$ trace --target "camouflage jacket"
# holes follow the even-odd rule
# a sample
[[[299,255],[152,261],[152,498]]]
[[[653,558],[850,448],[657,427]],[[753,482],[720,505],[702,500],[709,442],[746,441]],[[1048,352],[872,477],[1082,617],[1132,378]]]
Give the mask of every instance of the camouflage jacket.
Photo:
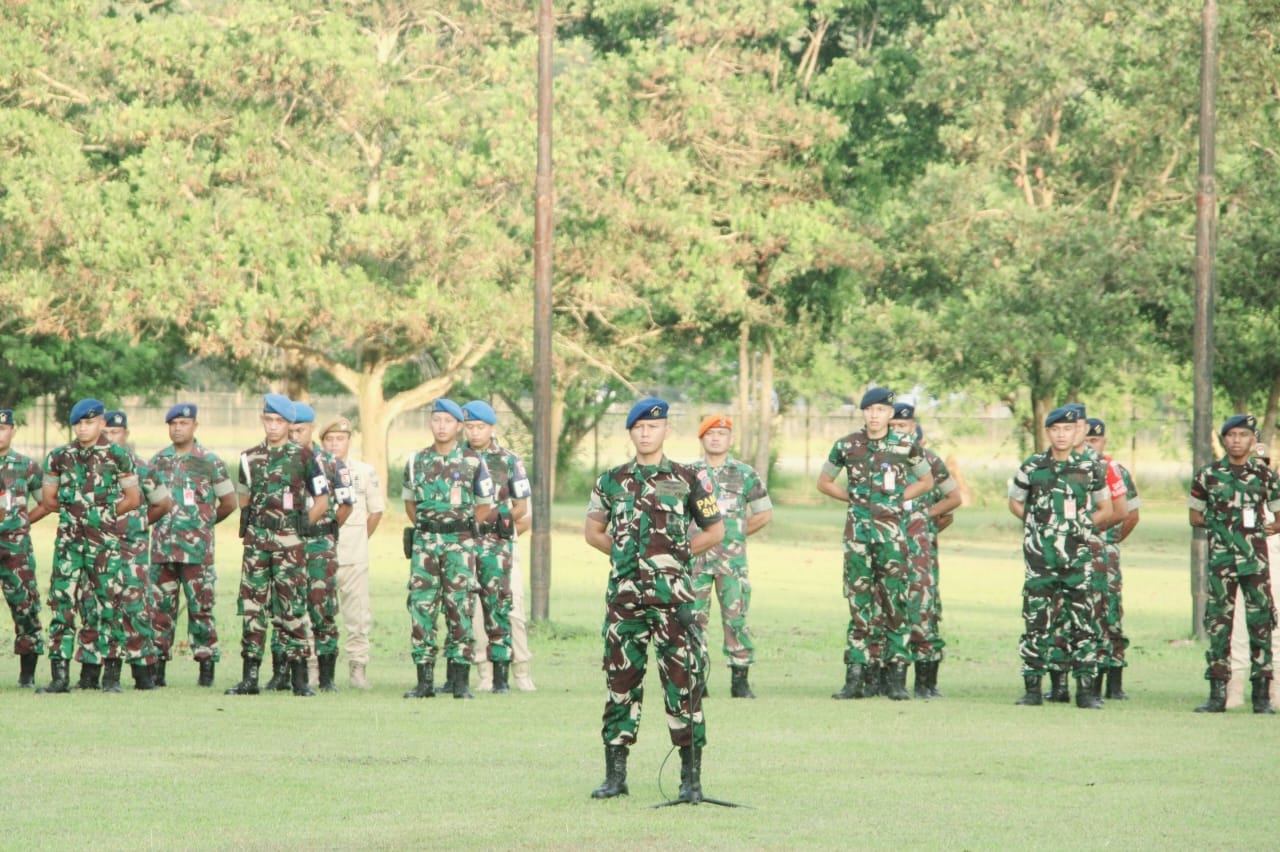
[[[1123,486],[1127,509],[1134,512],[1140,508],[1141,502],[1133,479],[1128,470],[1118,463],[1108,458],[1107,460],[1119,475]],[[1103,541],[1110,545],[1118,545],[1123,523],[1117,523],[1103,532]],[[1115,493],[1113,489],[1113,500]]]
[[[340,505],[354,505],[356,498],[351,474],[345,462],[313,443],[311,450],[332,489],[326,512],[315,528],[328,527],[328,531],[336,537],[338,533],[337,510]],[[309,497],[306,504],[309,509],[314,502]]]
[[[472,533],[476,507],[489,507],[495,502],[493,482],[482,456],[461,442],[445,454],[437,453],[432,445],[417,452],[406,465],[402,480],[402,499],[415,504],[416,514],[411,520],[420,531],[445,534]]]
[[[492,479],[495,497],[498,507],[499,519],[480,527],[482,535],[489,537],[514,537],[514,528],[509,536],[504,535],[499,528],[506,526],[513,526],[510,521],[510,507],[513,500],[527,499],[531,497],[531,486],[524,464],[518,456],[499,445],[496,439],[490,441],[490,446],[487,450],[479,451]]]
[[[152,528],[151,559],[155,563],[212,564],[214,559],[214,529],[218,499],[234,492],[235,486],[225,465],[217,455],[195,442],[190,453],[178,454],[171,445],[156,454],[149,462],[153,475],[168,488],[175,504],[171,511],[157,521]]]
[[[45,459],[43,485],[56,488],[59,505],[59,533],[94,544],[119,539],[115,506],[126,489],[138,487],[139,483],[130,452],[113,444],[103,434],[94,445],[86,448],[73,441],[52,450]]]
[[[725,524],[725,536],[722,542],[702,554],[700,558],[708,563],[744,555],[746,547],[746,523],[749,515],[772,510],[772,503],[764,483],[753,467],[729,455],[719,467],[710,467],[705,459],[699,459],[689,466],[696,472],[705,472],[713,486],[713,491]]]
[[[161,503],[171,496],[165,484],[156,478],[149,464],[132,450],[126,448],[139,478],[139,482],[143,495],[143,503],[137,508],[126,513],[123,539],[131,544],[145,544],[148,540],[148,529],[147,514],[149,505]]]
[[[1095,453],[1093,458],[1074,451],[1063,461],[1054,461],[1049,450],[1031,455],[1021,466],[1010,484],[1008,497],[1025,505],[1024,530],[1040,539],[1091,536],[1096,534],[1089,510],[1108,498],[1105,462]]]
[[[1209,548],[1208,564],[1210,569],[1221,571],[1234,571],[1240,575],[1259,573],[1268,568],[1268,549],[1264,524],[1264,506],[1274,513],[1280,512],[1280,475],[1260,461],[1251,459],[1243,466],[1232,466],[1225,457],[1199,469],[1193,479],[1187,504],[1189,508],[1203,513]]]
[[[881,439],[871,439],[864,428],[837,441],[833,446],[822,470],[833,479],[843,470],[846,474],[849,503],[845,535],[848,540],[867,542],[889,542],[901,539],[905,532],[904,504],[902,496],[910,478],[920,479],[931,471],[923,448],[912,435],[905,435],[891,430]]]
[[[249,497],[250,527],[297,533],[306,517],[308,498],[329,494],[330,488],[324,472],[311,450],[288,441],[278,447],[269,447],[265,441],[241,453],[236,492],[241,497]]]
[[[39,464],[32,459],[10,449],[4,456],[0,456],[0,506],[5,510],[5,517],[0,523],[0,536],[7,538],[20,538],[29,535],[29,504],[41,501],[43,478]]]
[[[931,507],[959,488],[941,457],[932,450],[925,448],[924,453],[933,475],[934,485],[930,490],[913,501],[909,511],[918,519],[924,520],[930,533],[936,533],[936,520],[928,515]],[[912,476],[910,481],[915,481],[916,477]]]

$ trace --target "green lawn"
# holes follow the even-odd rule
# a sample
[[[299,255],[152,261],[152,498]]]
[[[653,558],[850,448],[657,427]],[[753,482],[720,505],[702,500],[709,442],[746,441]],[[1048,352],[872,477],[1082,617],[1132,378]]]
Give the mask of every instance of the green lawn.
[[[1011,517],[993,508],[963,512],[944,538],[942,587],[948,657],[939,677],[944,700],[835,702],[847,612],[840,594],[840,511],[833,506],[777,510],[775,524],[752,543],[753,621],[760,657],[751,677],[758,701],[727,700],[728,677],[717,645],[703,777],[706,794],[750,805],[737,811],[705,805],[651,810],[678,786],[678,757],[671,756],[659,705],[651,703],[629,766],[631,796],[600,803],[587,797],[604,775],[599,727],[603,696],[598,633],[607,565],[580,541],[581,505],[556,508],[551,620],[534,634],[536,693],[407,701],[400,694],[413,684],[398,519],[390,518],[376,539],[373,690],[298,700],[285,693],[233,698],[221,694],[239,675],[235,588],[239,573],[234,524],[221,527],[219,616],[225,655],[213,693],[195,687],[196,667],[187,657],[170,665],[170,688],[150,693],[37,696],[16,689],[16,658],[0,659],[3,848],[627,848],[711,847],[838,848],[1267,848],[1274,840],[1275,790],[1280,779],[1280,720],[1237,710],[1210,718],[1190,712],[1204,698],[1203,647],[1189,643],[1188,535],[1183,508],[1149,505],[1125,555],[1127,623],[1132,642],[1126,685],[1134,700],[1087,713],[1070,706],[1014,707],[1021,688],[1016,650],[1021,572],[1019,533]],[[40,576],[46,580],[52,526],[39,530]]]

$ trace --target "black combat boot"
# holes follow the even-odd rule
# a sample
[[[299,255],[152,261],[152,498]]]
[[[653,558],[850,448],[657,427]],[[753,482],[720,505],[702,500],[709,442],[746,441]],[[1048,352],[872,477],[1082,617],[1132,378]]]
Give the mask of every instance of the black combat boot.
[[[889,692],[889,677],[888,666],[882,661],[871,664],[872,673],[868,680],[868,686],[867,697],[887,696]]]
[[[1105,698],[1112,700],[1127,700],[1130,698],[1123,689],[1122,682],[1122,676],[1123,668],[1116,667],[1108,670],[1107,675],[1106,693]]]
[[[434,670],[434,661],[429,661],[417,665],[417,686],[404,694],[403,698],[427,698],[434,697],[436,690],[433,684]]]
[[[703,795],[700,782],[701,747],[692,746],[683,746],[679,748],[681,760],[681,784],[678,796],[679,801],[697,805],[703,800]]]
[[[495,694],[506,694],[510,692],[509,681],[509,662],[493,662],[492,691]]]
[[[446,677],[443,683],[435,687],[435,692],[442,695],[452,694],[455,671],[455,664],[451,661],[446,660]]]
[[[1083,673],[1077,676],[1076,697],[1076,707],[1082,709],[1102,709],[1102,701],[1097,695],[1095,688],[1098,675]]]
[[[1201,713],[1223,713],[1226,709],[1226,700],[1227,680],[1211,679],[1209,698],[1205,703],[1196,707],[1194,712]]]
[[[846,667],[846,678],[843,688],[838,692],[833,694],[831,698],[842,700],[863,698],[865,694],[864,675],[865,665],[858,663],[848,663]]]
[[[602,784],[591,793],[591,797],[597,799],[605,799],[628,794],[628,789],[626,781],[626,773],[628,750],[627,745],[605,745],[606,777]]]
[[[332,654],[327,654],[318,656],[319,676],[319,691],[324,692],[338,692],[335,682],[336,655]]]
[[[745,666],[731,666],[731,697],[752,699],[757,698],[751,689],[748,678],[749,668]]]
[[[198,686],[209,688],[213,686],[215,673],[216,664],[212,657],[208,657],[198,661],[199,669],[198,682]]]
[[[120,682],[123,661],[118,658],[107,658],[103,664],[102,683],[102,691],[108,693],[119,693],[123,692]]]
[[[1067,672],[1063,671],[1050,671],[1051,689],[1048,699],[1051,703],[1071,703],[1071,697]]]
[[[134,680],[134,688],[137,690],[151,690],[155,688],[153,672],[151,666],[144,664],[131,664],[132,675]]]
[[[915,698],[920,699],[926,699],[930,698],[929,683],[929,671],[930,663],[926,661],[916,661],[914,665],[915,676],[913,693]]]
[[[37,694],[70,693],[69,672],[69,661],[50,658],[51,682],[37,689]]]
[[[259,674],[261,660],[257,658],[245,657],[242,664],[242,680],[234,686],[226,690],[224,694],[229,695],[259,695]]]
[[[943,697],[937,686],[937,682],[940,665],[941,660],[935,660],[930,663],[929,676],[929,698],[939,698]]]
[[[166,659],[158,659],[153,668],[153,680],[155,687],[160,688],[167,687],[166,673],[167,663]]]
[[[452,694],[454,699],[470,699],[474,697],[469,688],[469,683],[470,665],[459,663],[452,663],[454,669]]]
[[[101,690],[101,685],[100,681],[102,669],[102,664],[98,663],[87,664],[82,662],[79,680],[75,687],[76,689],[91,690]]]
[[[887,667],[887,697],[895,701],[910,700],[911,695],[906,686],[907,670],[907,663],[903,661],[895,661]]]
[[[284,691],[291,689],[290,678],[290,670],[287,658],[284,652],[272,652],[272,676],[262,689],[266,691]]]
[[[289,660],[291,686],[293,695],[299,697],[311,697],[315,695],[308,681],[308,661],[304,658]]]
[[[1269,697],[1271,682],[1270,678],[1259,677],[1251,679],[1252,691],[1252,711],[1256,714],[1274,714],[1275,710],[1270,701]]]
[[[1025,694],[1015,702],[1016,705],[1025,706],[1041,706],[1043,703],[1042,686],[1042,677],[1038,675],[1024,675]]]
[[[20,656],[20,672],[18,684],[19,688],[34,688],[35,684],[35,675],[38,659],[38,655],[34,653],[27,653]]]

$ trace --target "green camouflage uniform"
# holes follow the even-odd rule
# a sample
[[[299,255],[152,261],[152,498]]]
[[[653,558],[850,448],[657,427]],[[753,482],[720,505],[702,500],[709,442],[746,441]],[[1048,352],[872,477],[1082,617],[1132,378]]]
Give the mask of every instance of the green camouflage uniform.
[[[1109,667],[1119,668],[1126,666],[1125,655],[1129,642],[1123,630],[1122,580],[1119,537],[1123,525],[1118,523],[1104,531],[1103,536],[1106,558],[1106,586],[1099,620],[1106,662]],[[1120,478],[1128,511],[1137,511],[1140,507],[1140,499],[1133,480],[1127,469],[1108,458],[1108,462]],[[1112,491],[1113,501],[1116,494]]]
[[[596,480],[586,515],[607,524],[612,539],[611,570],[607,585],[603,659],[608,695],[603,716],[602,737],[605,745],[632,745],[637,739],[649,642],[653,643],[663,693],[668,733],[674,746],[704,747],[706,734],[701,704],[702,691],[693,688],[705,675],[705,640],[695,620],[687,630],[677,615],[681,607],[694,601],[690,575],[689,524],[705,529],[722,519],[707,473],[664,459],[656,465],[639,465],[633,461],[607,471]]]
[[[236,491],[226,466],[217,455],[207,450],[197,440],[189,453],[179,454],[170,446],[156,454],[150,462],[153,475],[167,486],[175,502],[174,508],[156,522],[152,529],[151,558],[152,579],[157,601],[155,625],[157,650],[162,659],[171,660],[181,593],[186,596],[188,631],[193,657],[198,660],[220,661],[220,656],[214,611],[216,596],[216,571],[214,557],[216,510],[219,499]]]
[[[1280,512],[1280,475],[1255,458],[1240,466],[1232,466],[1226,457],[1199,469],[1193,478],[1187,507],[1203,513],[1208,536],[1207,599],[1203,622],[1209,638],[1205,679],[1225,681],[1231,679],[1230,648],[1237,588],[1243,592],[1251,662],[1250,679],[1271,679],[1273,670],[1271,632],[1276,627],[1276,614],[1269,578],[1269,558],[1264,522],[1264,506],[1273,513]]]
[[[14,621],[15,638],[14,653],[20,655],[44,653],[44,645],[39,615],[41,606],[35,571],[34,555],[29,533],[29,502],[40,502],[43,477],[38,463],[10,449],[0,460],[0,505],[6,512],[4,520],[0,522],[0,585]]]
[[[407,605],[411,618],[412,657],[417,665],[433,662],[437,655],[436,620],[443,603],[447,633],[444,652],[448,661],[469,667],[471,661],[473,636],[471,619],[476,585],[474,528],[476,509],[492,506],[494,499],[493,481],[481,456],[461,443],[443,455],[430,446],[416,453],[406,466],[402,481],[402,498],[416,505]]]
[[[907,591],[906,524],[902,495],[911,475],[921,479],[930,469],[921,446],[914,437],[890,430],[884,437],[872,440],[864,428],[835,442],[822,469],[832,480],[842,471],[846,472],[849,501],[844,534],[844,592],[850,611],[845,658],[846,665],[871,663],[906,664],[910,659]]]
[[[696,471],[706,471],[725,522],[725,536],[722,542],[695,558],[692,576],[692,584],[695,600],[693,606],[700,628],[705,632],[709,619],[711,591],[714,585],[719,605],[723,632],[723,651],[731,666],[746,667],[754,662],[754,647],[747,623],[751,592],[748,570],[746,525],[749,515],[772,510],[772,504],[763,481],[751,466],[728,455],[721,466],[713,468],[702,458],[689,466]]]
[[[154,626],[155,601],[151,578],[149,536],[147,518],[148,507],[165,501],[170,495],[164,484],[155,478],[148,464],[132,450],[127,450],[138,476],[144,499],[142,505],[124,516],[125,529],[121,539],[121,556],[125,563],[125,569],[120,601],[120,615],[125,637],[125,660],[130,665],[155,663],[157,656]]]
[[[311,450],[288,441],[278,447],[270,447],[264,442],[241,453],[236,493],[248,499],[249,519],[246,530],[237,612],[243,617],[242,657],[252,659],[263,658],[268,618],[276,619],[277,628],[285,634],[284,650],[289,661],[309,657],[312,643],[311,626],[307,614],[307,585],[305,551],[299,531],[307,516],[307,498],[329,494],[329,483]]]
[[[121,555],[120,526],[115,509],[125,490],[139,485],[130,453],[108,441],[104,433],[94,445],[84,449],[75,441],[52,450],[45,460],[43,486],[56,488],[59,504],[59,517],[48,603],[52,614],[49,629],[49,658],[57,660],[75,659],[90,664],[121,658],[125,636],[118,608],[126,567]],[[74,612],[78,604],[82,626],[75,635]]]
[[[1104,638],[1104,625],[1108,595],[1109,578],[1108,557],[1105,538],[1106,531],[1094,529],[1089,538],[1089,548],[1092,560],[1089,577],[1089,589],[1096,640],[1095,655],[1099,671],[1112,667],[1110,645]],[[1081,455],[1102,466],[1105,476],[1108,495],[1114,503],[1125,496],[1124,484],[1117,465],[1109,458],[1097,452],[1092,446],[1085,444],[1079,451]],[[1096,508],[1096,503],[1091,503],[1088,509],[1090,515]]]
[[[934,479],[934,486],[930,491],[913,501],[908,514],[907,535],[909,576],[908,583],[908,609],[910,628],[910,642],[913,658],[918,661],[937,662],[942,660],[945,642],[940,635],[938,625],[941,619],[937,546],[937,525],[928,512],[932,506],[956,490],[958,486],[941,458],[927,447],[924,452]],[[919,477],[911,476],[913,482]]]
[[[519,457],[499,445],[496,440],[491,440],[490,448],[480,453],[492,478],[495,494],[505,498],[498,501],[499,515],[496,521],[478,525],[479,534],[476,540],[476,566],[485,623],[484,627],[489,645],[488,657],[491,662],[510,662],[512,658],[511,629],[511,609],[512,605],[511,576],[514,549],[515,527],[509,512],[512,499],[528,499],[531,495],[531,487],[523,464]]]
[[[1089,542],[1098,537],[1089,512],[1107,497],[1105,463],[1073,451],[1065,461],[1054,461],[1048,451],[1034,454],[1024,462],[1010,484],[1009,497],[1025,505],[1023,546],[1025,566],[1023,594],[1024,632],[1019,643],[1024,676],[1041,676],[1047,671],[1073,672],[1078,676],[1096,674],[1099,639],[1091,583],[1094,557]]]

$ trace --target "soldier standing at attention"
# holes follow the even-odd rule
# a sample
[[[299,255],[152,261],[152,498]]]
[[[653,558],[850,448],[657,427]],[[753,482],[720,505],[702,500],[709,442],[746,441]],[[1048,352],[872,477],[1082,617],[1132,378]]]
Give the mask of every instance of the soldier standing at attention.
[[[693,601],[691,560],[724,540],[725,527],[708,474],[669,460],[662,449],[669,430],[667,401],[645,397],[632,406],[625,424],[636,453],[633,460],[603,473],[596,481],[587,510],[584,532],[586,543],[611,557],[603,635],[607,692],[602,729],[606,767],[606,780],[592,792],[592,798],[610,798],[627,793],[626,766],[629,746],[637,739],[649,643],[653,643],[663,695],[669,737],[681,756],[680,800],[696,804],[702,800],[700,780],[701,753],[707,739],[699,683],[705,678],[704,637],[690,608]],[[691,524],[699,528],[690,535]]]
[[[478,522],[487,522],[494,497],[492,480],[480,454],[458,442],[465,414],[456,402],[442,398],[433,402],[430,418],[433,445],[417,452],[405,466],[401,489],[406,511],[414,525],[409,548],[410,568],[408,607],[412,622],[412,654],[417,670],[417,686],[404,694],[406,698],[428,698],[434,696],[434,664],[437,653],[436,620],[443,602],[447,634],[444,651],[448,664],[448,679],[454,699],[472,698],[469,681],[473,639],[471,617],[475,579],[474,531]]]
[[[258,678],[265,645],[268,618],[276,619],[277,629],[283,631],[293,695],[304,697],[314,695],[307,682],[307,658],[311,654],[312,636],[307,611],[307,583],[305,547],[299,534],[304,522],[318,523],[329,509],[329,484],[310,448],[289,441],[289,428],[295,416],[294,403],[280,394],[266,394],[261,418],[265,435],[263,442],[241,453],[236,491],[239,497],[244,548],[238,606],[242,619],[242,680],[225,694],[254,695],[259,693]]]
[[[148,465],[129,445],[128,417],[122,410],[109,410],[105,415],[107,439],[130,454],[146,504],[128,513],[124,520],[124,529],[121,541],[121,555],[125,563],[125,571],[119,608],[125,635],[125,658],[131,667],[136,689],[146,690],[155,688],[154,676],[157,659],[154,624],[155,609],[150,567],[149,526],[172,508],[173,501],[164,483],[155,478]]]
[[[879,680],[878,666],[888,663],[888,697],[894,700],[909,700],[905,684],[910,651],[908,647],[910,628],[907,607],[908,578],[905,504],[933,488],[933,476],[922,448],[913,435],[902,435],[888,428],[894,412],[895,395],[887,388],[875,387],[865,393],[860,404],[867,425],[834,443],[818,479],[818,491],[848,504],[844,537],[844,590],[850,612],[845,656],[846,676],[843,688],[831,697],[838,699],[859,699],[875,693],[873,685]],[[843,470],[848,480],[843,487],[834,480]]]
[[[65,693],[69,691],[69,663],[76,643],[75,655],[82,663],[82,681],[96,682],[101,672],[103,692],[119,692],[124,636],[116,605],[120,597],[125,568],[121,556],[122,518],[142,504],[142,496],[130,454],[106,440],[103,404],[96,399],[83,399],[73,406],[69,420],[76,439],[49,452],[44,464],[43,501],[47,513],[60,513],[48,602],[52,613],[49,629],[49,649],[52,679],[40,693]],[[82,626],[75,642],[74,609],[78,607]]]
[[[13,619],[15,635],[14,652],[20,659],[19,688],[33,688],[38,657],[45,651],[39,615],[41,606],[35,571],[34,554],[30,538],[30,526],[49,513],[42,503],[42,474],[38,462],[11,449],[16,426],[14,411],[0,408],[0,585]]]
[[[725,538],[695,559],[692,576],[695,599],[693,606],[700,628],[705,632],[709,617],[711,591],[714,586],[720,612],[723,635],[723,652],[728,659],[731,673],[730,695],[734,698],[756,698],[749,685],[748,669],[754,661],[754,647],[747,623],[751,594],[746,547],[747,538],[766,526],[772,518],[772,505],[764,482],[754,468],[730,455],[733,436],[731,419],[725,415],[707,415],[699,425],[698,433],[704,456],[690,466],[696,471],[705,470],[712,485],[725,525]]]
[[[385,510],[385,501],[377,472],[371,464],[349,458],[352,427],[348,419],[340,418],[327,426],[320,437],[326,451],[346,466],[351,478],[354,503],[339,531],[337,546],[338,566],[336,581],[339,608],[346,631],[345,651],[349,668],[349,683],[352,688],[365,689],[369,687],[366,671],[369,660],[369,639],[372,623],[369,586],[369,540],[378,526]]]
[[[512,564],[518,522],[527,514],[531,488],[523,463],[519,457],[499,444],[494,436],[497,414],[487,402],[476,400],[463,405],[464,423],[468,446],[481,455],[492,479],[497,510],[490,521],[479,523],[476,541],[476,568],[484,630],[476,632],[477,665],[483,667],[485,661],[480,658],[481,636],[486,640],[488,662],[492,664],[491,684],[493,694],[509,693],[509,673],[512,660]],[[480,680],[483,685],[486,679],[482,672]]]
[[[1094,691],[1098,642],[1090,582],[1093,559],[1090,543],[1098,528],[1109,521],[1112,510],[1103,462],[1074,452],[1079,415],[1075,407],[1065,406],[1050,411],[1045,420],[1051,449],[1034,454],[1023,463],[1009,486],[1009,509],[1024,525],[1023,547],[1026,570],[1023,591],[1024,632],[1020,644],[1025,693],[1016,703],[1029,707],[1043,704],[1041,685],[1044,671],[1074,671],[1077,678],[1077,706],[1083,709],[1100,709],[1101,703]]]
[[[216,665],[220,657],[214,610],[216,595],[215,540],[214,527],[232,513],[236,507],[235,486],[223,461],[196,440],[198,408],[194,403],[178,403],[164,415],[172,445],[158,452],[149,462],[153,475],[167,486],[174,501],[174,508],[155,522],[151,535],[151,571],[157,602],[156,633],[157,653],[156,686],[166,686],[166,662],[171,659],[181,592],[186,598],[189,639],[193,656],[199,667],[198,686],[212,688]]]
[[[1268,696],[1273,673],[1271,633],[1275,626],[1275,606],[1270,584],[1267,536],[1280,532],[1280,475],[1251,455],[1256,441],[1256,419],[1250,414],[1238,414],[1226,419],[1219,432],[1226,456],[1197,470],[1193,479],[1188,500],[1190,525],[1207,531],[1208,540],[1207,591],[1204,624],[1209,640],[1205,677],[1210,683],[1210,696],[1195,712],[1225,713],[1227,683],[1231,677],[1230,648],[1237,589],[1243,592],[1251,661],[1252,709],[1255,714],[1275,713]],[[1265,524],[1264,508],[1274,515],[1271,524]]]

